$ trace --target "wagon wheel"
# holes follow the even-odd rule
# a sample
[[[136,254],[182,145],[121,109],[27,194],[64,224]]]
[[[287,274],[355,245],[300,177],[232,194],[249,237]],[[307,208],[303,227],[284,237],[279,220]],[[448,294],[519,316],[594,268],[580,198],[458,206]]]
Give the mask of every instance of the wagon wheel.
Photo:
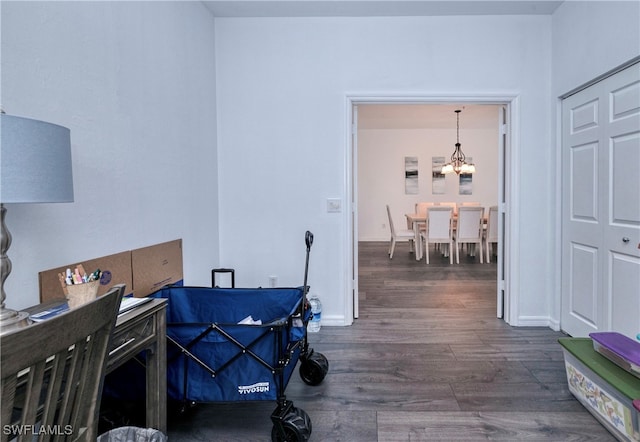
[[[305,383],[312,386],[319,385],[323,380],[328,372],[329,366],[327,358],[321,353],[312,352],[307,358],[301,358],[301,364],[299,370],[300,376]]]
[[[307,429],[308,427],[308,431],[310,435],[312,431],[312,424],[311,420],[309,416],[304,410],[300,408],[292,407],[291,411],[304,419],[304,424]]]
[[[291,411],[283,418],[280,424],[282,428],[280,431],[279,425],[274,425],[272,429],[271,436],[273,442],[305,442],[309,439],[311,432],[311,421],[308,415],[303,410],[292,407]]]

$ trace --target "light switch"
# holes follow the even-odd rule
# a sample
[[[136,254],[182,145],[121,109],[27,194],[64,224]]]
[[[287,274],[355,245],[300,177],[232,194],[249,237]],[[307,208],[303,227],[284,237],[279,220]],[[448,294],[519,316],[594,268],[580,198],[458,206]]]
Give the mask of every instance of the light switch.
[[[341,211],[341,199],[335,198],[328,198],[327,201],[327,212],[332,213],[342,212]]]

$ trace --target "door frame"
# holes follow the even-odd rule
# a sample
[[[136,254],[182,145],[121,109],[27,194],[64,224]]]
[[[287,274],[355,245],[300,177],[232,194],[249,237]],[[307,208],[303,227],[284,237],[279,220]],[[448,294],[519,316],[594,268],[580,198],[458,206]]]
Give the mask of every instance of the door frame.
[[[345,98],[345,138],[346,142],[345,157],[345,206],[343,223],[345,235],[345,275],[344,319],[348,324],[358,317],[358,260],[357,199],[358,195],[357,182],[357,124],[355,112],[357,105],[370,104],[436,104],[459,103],[501,105],[506,107],[507,115],[507,123],[504,151],[498,154],[503,166],[504,185],[499,186],[499,212],[504,220],[503,244],[501,250],[505,252],[502,260],[504,281],[498,281],[497,303],[502,296],[503,308],[498,304],[497,317],[502,311],[502,317],[508,324],[517,325],[519,299],[517,289],[519,282],[519,250],[514,239],[519,237],[519,202],[517,196],[520,192],[519,171],[520,154],[519,133],[519,94],[512,93],[498,94],[451,95],[411,95],[375,93],[346,93]]]

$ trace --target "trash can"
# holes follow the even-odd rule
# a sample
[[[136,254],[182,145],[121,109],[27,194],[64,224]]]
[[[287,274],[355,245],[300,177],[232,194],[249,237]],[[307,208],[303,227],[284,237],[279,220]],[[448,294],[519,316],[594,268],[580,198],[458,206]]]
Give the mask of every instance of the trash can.
[[[115,428],[101,435],[97,438],[97,442],[167,442],[168,440],[167,436],[160,431],[152,428],[142,428],[129,426],[123,427]]]

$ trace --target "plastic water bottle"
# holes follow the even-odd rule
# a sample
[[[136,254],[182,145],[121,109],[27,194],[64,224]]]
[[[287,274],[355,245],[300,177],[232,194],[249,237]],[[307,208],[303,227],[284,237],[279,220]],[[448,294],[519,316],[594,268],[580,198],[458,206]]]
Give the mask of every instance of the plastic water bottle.
[[[318,332],[321,327],[321,321],[322,305],[319,298],[315,293],[312,293],[307,296],[311,309],[313,315],[308,324],[307,329],[308,332]]]

